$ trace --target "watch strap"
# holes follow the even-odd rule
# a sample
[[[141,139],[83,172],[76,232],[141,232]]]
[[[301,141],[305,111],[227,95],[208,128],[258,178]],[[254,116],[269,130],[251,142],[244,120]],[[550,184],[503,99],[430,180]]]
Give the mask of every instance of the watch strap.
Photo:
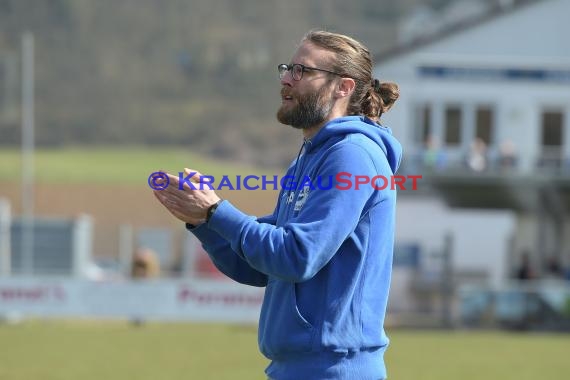
[[[206,214],[205,222],[208,223],[210,219],[215,212],[222,200],[221,199],[209,207]]]

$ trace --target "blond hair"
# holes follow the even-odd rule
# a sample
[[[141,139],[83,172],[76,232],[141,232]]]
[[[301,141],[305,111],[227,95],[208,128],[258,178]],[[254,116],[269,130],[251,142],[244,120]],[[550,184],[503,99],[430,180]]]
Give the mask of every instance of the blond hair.
[[[372,77],[373,62],[368,48],[354,39],[345,35],[319,30],[312,30],[303,37],[303,41],[308,41],[320,47],[335,53],[335,58],[331,70],[344,76],[354,79],[356,83],[355,89],[350,99],[347,111],[348,115],[362,115],[374,120],[379,120],[380,116],[388,111],[399,97],[399,88],[397,84],[392,82],[382,82]]]

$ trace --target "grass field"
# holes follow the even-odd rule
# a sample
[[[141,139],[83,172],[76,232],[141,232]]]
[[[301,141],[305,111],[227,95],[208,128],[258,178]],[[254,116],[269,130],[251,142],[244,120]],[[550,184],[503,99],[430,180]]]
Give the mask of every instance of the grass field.
[[[265,379],[263,372],[267,362],[257,351],[255,327],[209,324],[168,324],[150,323],[137,328],[124,322],[69,322],[37,321],[16,325],[0,325],[0,380],[7,380],[116,380],[156,380],[160,379],[233,380]],[[391,345],[386,358],[390,379],[403,380],[476,380],[480,379],[505,380],[568,379],[570,372],[570,336],[512,334],[493,332],[458,332],[408,331],[389,331]]]
[[[167,380],[174,379],[209,380],[243,380],[266,379],[262,371],[268,363],[257,350],[255,327],[206,324],[166,324],[152,323],[136,328],[124,322],[56,321],[34,321],[16,325],[0,325],[0,380]],[[120,149],[86,149],[40,150],[36,153],[36,182],[50,185],[37,193],[37,211],[48,214],[87,211],[102,222],[119,213],[122,221],[130,219],[147,222],[145,214],[154,221],[162,215],[154,209],[131,206],[148,204],[146,179],[152,171],[163,169],[174,172],[187,165],[217,177],[223,174],[281,174],[277,173],[262,173],[257,169],[226,162],[216,162],[184,150],[139,148]],[[388,332],[392,342],[386,358],[390,379],[403,380],[537,380],[570,379],[570,335],[512,334],[493,332],[444,332],[395,330]],[[0,150],[0,181],[19,183],[21,160],[18,150]],[[102,186],[121,184],[140,187],[141,195],[133,189],[124,190],[124,195],[104,192]],[[258,194],[249,192],[242,199],[256,205],[262,201]],[[85,184],[79,191],[75,184]],[[6,191],[5,185],[0,191],[0,196]],[[164,213],[166,220],[171,217]]]
[[[225,174],[236,185],[235,175],[281,175],[284,169],[263,169],[229,161],[220,161],[179,148],[158,148],[139,146],[140,147],[92,148],[38,149],[35,155],[35,214],[42,216],[74,216],[78,214],[90,214],[99,226],[110,227],[128,222],[141,226],[170,226],[176,220],[163,209],[153,197],[147,181],[150,174],[162,169],[174,174],[188,167],[213,176],[217,185]],[[0,199],[5,198],[11,203],[14,216],[21,212],[21,155],[18,149],[0,149]],[[267,190],[247,191],[225,189],[218,192],[221,196],[230,200],[244,211],[257,215],[267,214],[273,210],[277,193],[271,189]],[[108,248],[100,249],[100,242],[109,240],[96,230],[95,253],[106,252]]]
[[[187,150],[166,147],[162,148],[148,147],[121,147],[117,148],[88,148],[40,149],[35,152],[35,175],[36,181],[44,183],[131,183],[144,182],[152,172],[162,169],[171,172],[182,171],[184,167],[195,169],[218,178],[222,175],[247,174],[282,174],[262,170],[250,166],[237,164],[229,161],[216,161],[209,157],[202,156]],[[16,149],[0,149],[0,181],[19,181],[22,161],[20,151]]]

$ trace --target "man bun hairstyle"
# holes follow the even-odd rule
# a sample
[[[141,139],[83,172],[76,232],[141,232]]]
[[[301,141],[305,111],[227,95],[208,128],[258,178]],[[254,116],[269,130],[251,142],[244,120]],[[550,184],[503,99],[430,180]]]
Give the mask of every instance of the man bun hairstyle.
[[[369,117],[369,115],[376,115],[379,117],[391,108],[399,97],[399,88],[397,84],[392,82],[381,82],[377,79],[373,79],[371,83],[371,87],[369,92],[363,100],[362,104],[363,114]]]
[[[349,77],[355,80],[355,89],[349,100],[347,115],[363,115],[375,121],[379,121],[381,115],[385,113],[392,107],[399,96],[399,88],[396,83],[388,82],[382,82],[372,77],[373,62],[368,48],[353,38],[340,34],[318,30],[312,30],[304,36],[303,41],[308,41],[320,47],[335,53],[335,59],[330,70],[340,74],[344,77]]]

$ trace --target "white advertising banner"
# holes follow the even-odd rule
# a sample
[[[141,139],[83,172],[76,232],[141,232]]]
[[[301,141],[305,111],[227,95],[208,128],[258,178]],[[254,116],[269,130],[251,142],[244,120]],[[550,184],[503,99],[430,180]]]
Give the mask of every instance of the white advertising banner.
[[[0,280],[0,315],[20,315],[26,317],[52,317],[121,318],[137,318],[153,320],[190,321],[211,321],[247,323],[257,323],[263,296],[263,288],[251,287],[224,280],[153,280],[122,282],[92,282],[83,280],[63,279],[5,278]]]

